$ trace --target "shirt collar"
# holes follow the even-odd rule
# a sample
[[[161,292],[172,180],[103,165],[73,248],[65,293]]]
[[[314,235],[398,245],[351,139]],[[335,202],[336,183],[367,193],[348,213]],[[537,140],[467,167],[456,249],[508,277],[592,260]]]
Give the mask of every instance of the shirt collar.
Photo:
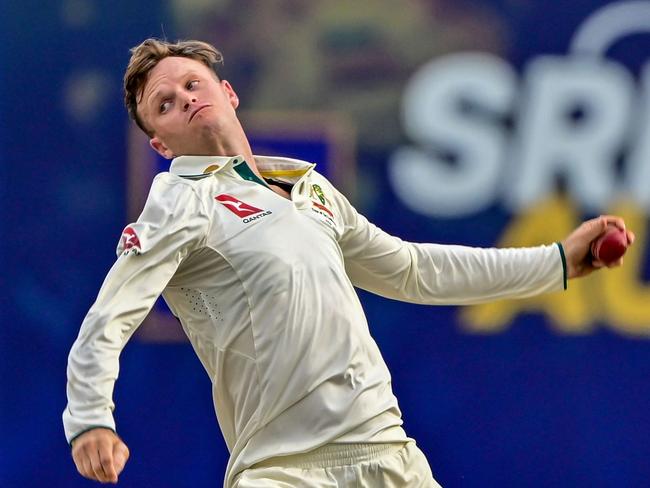
[[[184,155],[173,159],[169,169],[170,173],[183,177],[191,177],[204,176],[222,170],[227,166],[240,163],[245,159],[241,156],[230,157],[224,156],[192,156]]]
[[[222,171],[228,167],[244,163],[244,158],[240,155],[232,157],[228,156],[191,156],[185,155],[174,158],[170,166],[170,172],[183,177],[195,178]],[[296,181],[314,168],[315,164],[296,159],[281,157],[264,156],[254,155],[257,167],[263,177],[270,178],[292,182]]]

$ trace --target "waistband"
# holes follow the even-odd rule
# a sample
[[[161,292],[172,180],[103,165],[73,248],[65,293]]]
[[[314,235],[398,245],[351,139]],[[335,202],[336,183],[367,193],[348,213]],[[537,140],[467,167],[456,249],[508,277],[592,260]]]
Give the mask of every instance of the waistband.
[[[279,467],[307,469],[316,468],[329,468],[341,466],[355,465],[377,459],[384,456],[395,454],[405,447],[407,442],[397,443],[362,443],[328,444],[309,452],[270,458],[255,464],[250,468]]]

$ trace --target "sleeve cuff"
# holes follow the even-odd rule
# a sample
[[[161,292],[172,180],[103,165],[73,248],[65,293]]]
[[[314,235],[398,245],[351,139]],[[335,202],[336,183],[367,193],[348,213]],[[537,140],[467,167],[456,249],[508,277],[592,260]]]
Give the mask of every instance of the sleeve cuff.
[[[563,246],[560,242],[555,242],[558,247],[560,253],[563,270],[563,286],[564,290],[567,290],[568,286],[567,266],[566,262],[566,258]]]

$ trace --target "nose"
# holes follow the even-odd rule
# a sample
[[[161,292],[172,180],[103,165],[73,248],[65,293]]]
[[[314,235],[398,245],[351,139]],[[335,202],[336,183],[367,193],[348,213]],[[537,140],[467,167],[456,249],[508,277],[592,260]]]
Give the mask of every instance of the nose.
[[[197,101],[196,97],[194,96],[191,96],[187,97],[183,107],[184,107],[184,111],[187,111],[190,107],[191,105],[196,103]]]

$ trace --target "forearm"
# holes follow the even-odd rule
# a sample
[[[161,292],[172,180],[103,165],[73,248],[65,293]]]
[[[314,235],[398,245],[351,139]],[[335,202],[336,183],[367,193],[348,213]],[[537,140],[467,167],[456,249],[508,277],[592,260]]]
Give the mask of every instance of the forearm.
[[[425,304],[455,305],[474,304],[503,298],[520,298],[551,291],[562,290],[566,283],[566,261],[560,245],[505,249],[487,248],[473,248],[461,246],[406,242],[383,231],[357,212],[341,194],[334,192],[335,201],[343,223],[343,230],[339,240],[347,273],[354,285],[377,294],[399,300]]]
[[[126,256],[119,259],[108,274],[96,300],[83,322],[78,336],[70,351],[67,372],[68,381],[67,388],[68,404],[63,414],[65,433],[68,441],[91,427],[101,426],[116,430],[112,413],[114,406],[112,399],[114,385],[119,373],[119,357],[122,350],[150,309],[177,267],[177,261],[159,253],[140,256]]]
[[[67,391],[68,403],[63,414],[63,420],[66,438],[68,442],[90,428],[100,426],[115,430],[116,428],[112,413],[114,406],[112,399],[114,386],[119,370],[119,356],[122,349],[135,329],[135,324],[121,323],[111,317],[91,309],[83,323],[78,337],[72,347],[68,357],[67,378]]]
[[[396,241],[380,247],[382,254],[373,256],[371,247],[368,254],[348,263],[348,273],[356,286],[390,298],[423,304],[460,305],[472,304],[507,298],[522,298],[533,295],[563,289],[565,277],[562,257],[558,245],[544,246],[532,248],[488,249],[430,244],[416,244]],[[389,236],[381,238],[396,239]]]

